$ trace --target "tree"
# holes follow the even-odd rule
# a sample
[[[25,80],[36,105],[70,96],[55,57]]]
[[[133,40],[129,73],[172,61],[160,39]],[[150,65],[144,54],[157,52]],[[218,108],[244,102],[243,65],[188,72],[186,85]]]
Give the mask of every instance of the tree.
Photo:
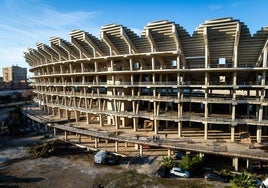
[[[243,173],[235,175],[233,179],[232,181],[231,179],[231,187],[234,188],[245,188],[245,187],[249,188],[253,188],[257,186],[255,181],[252,179],[251,174],[244,171]]]
[[[160,165],[163,166],[167,167],[171,169],[173,166],[174,165],[172,161],[171,157],[166,156],[162,158]]]
[[[193,157],[192,157],[188,155],[187,155],[185,156],[184,156],[179,164],[179,168],[180,167],[184,169],[187,170],[192,174],[194,174],[199,175],[197,174],[202,173],[203,166],[204,162],[203,158],[202,158],[198,155],[197,155]]]

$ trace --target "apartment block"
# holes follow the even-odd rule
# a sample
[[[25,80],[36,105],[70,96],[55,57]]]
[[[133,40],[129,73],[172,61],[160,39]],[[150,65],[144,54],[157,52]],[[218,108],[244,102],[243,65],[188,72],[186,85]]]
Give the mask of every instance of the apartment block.
[[[3,80],[4,82],[8,82],[12,81],[15,82],[19,82],[23,81],[26,82],[27,80],[27,68],[23,68],[18,66],[13,66],[9,67],[5,67],[2,69],[3,73]]]

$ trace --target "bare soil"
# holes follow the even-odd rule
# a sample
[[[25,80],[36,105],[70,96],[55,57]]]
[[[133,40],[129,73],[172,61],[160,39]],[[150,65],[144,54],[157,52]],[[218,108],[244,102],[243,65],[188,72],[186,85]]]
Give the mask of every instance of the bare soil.
[[[63,187],[68,188],[77,187],[75,188],[91,187],[95,188],[102,187],[120,188],[127,187],[193,187],[223,187],[226,185],[216,182],[207,182],[202,178],[193,178],[187,179],[175,178],[156,178],[154,174],[159,165],[161,158],[152,156],[148,157],[136,158],[130,157],[121,159],[119,164],[114,166],[94,165],[93,162],[94,151],[87,151],[81,148],[76,147],[69,143],[61,141],[48,142],[51,138],[45,139],[41,136],[30,136],[22,138],[0,137],[0,187],[12,187],[33,188],[37,187],[44,188]],[[43,144],[42,147],[32,147],[39,144]]]

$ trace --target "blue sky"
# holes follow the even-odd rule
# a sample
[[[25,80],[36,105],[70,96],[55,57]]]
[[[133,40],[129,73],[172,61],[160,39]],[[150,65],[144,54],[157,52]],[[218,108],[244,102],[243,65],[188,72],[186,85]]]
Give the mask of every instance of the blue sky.
[[[29,48],[35,48],[36,41],[48,44],[50,36],[57,36],[69,41],[69,32],[75,29],[79,29],[84,30],[98,37],[101,26],[112,23],[121,24],[140,34],[142,29],[148,22],[160,20],[169,20],[181,25],[191,34],[199,24],[203,23],[205,20],[223,17],[232,17],[240,20],[248,26],[252,34],[263,27],[268,25],[268,0],[180,0],[114,0],[0,0],[0,67],[1,71],[0,75],[2,75],[2,67],[16,65],[29,68],[23,57],[23,52]]]

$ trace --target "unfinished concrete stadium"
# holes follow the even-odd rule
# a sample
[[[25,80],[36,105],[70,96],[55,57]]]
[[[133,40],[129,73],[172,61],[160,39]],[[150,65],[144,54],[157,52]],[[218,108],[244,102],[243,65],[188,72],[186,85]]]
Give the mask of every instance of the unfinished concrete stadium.
[[[268,42],[268,27],[264,27],[253,35],[251,35],[247,26],[241,21],[231,18],[221,18],[206,21],[198,26],[192,35],[178,24],[165,20],[147,23],[140,36],[122,25],[112,24],[103,26],[100,31],[100,39],[87,32],[79,30],[70,31],[70,41],[55,37],[51,37],[49,46],[38,42],[35,49],[31,48],[24,54],[26,61],[31,67],[30,71],[34,73],[35,100],[45,112],[61,119],[73,120],[77,123],[84,123],[88,129],[97,124],[99,128],[109,127],[114,130],[127,129],[136,134],[146,131],[146,134],[161,135],[166,139],[171,138],[188,138],[204,140],[223,140],[230,143],[265,143],[268,136],[268,87],[266,82]]]

